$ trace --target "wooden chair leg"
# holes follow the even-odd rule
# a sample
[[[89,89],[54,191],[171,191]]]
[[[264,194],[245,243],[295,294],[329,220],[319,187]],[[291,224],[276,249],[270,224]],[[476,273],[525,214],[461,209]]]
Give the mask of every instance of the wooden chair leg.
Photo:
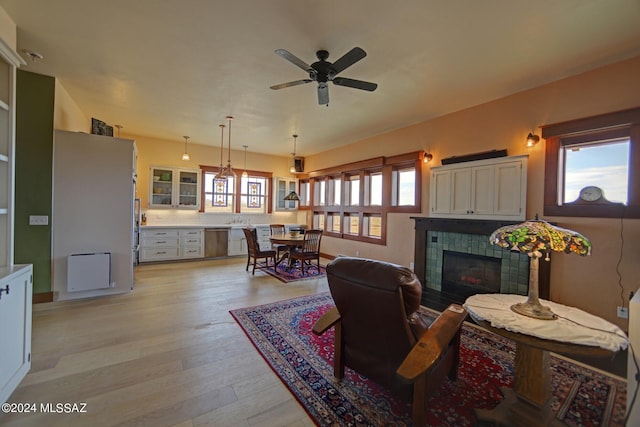
[[[250,255],[248,255],[247,262],[246,266],[245,271],[248,271],[248,268],[250,264],[250,259],[251,259]]]
[[[253,264],[252,276],[253,275],[255,275],[256,264],[257,262],[257,257],[254,257]]]
[[[427,387],[426,375],[423,374],[418,377],[414,383],[413,399],[412,406],[413,418],[413,422],[414,426],[426,426],[426,407],[425,409],[427,395],[426,391]]]
[[[343,358],[344,349],[344,345],[342,337],[342,330],[341,323],[339,322],[334,325],[334,377],[340,381],[344,376],[344,367],[345,369]]]

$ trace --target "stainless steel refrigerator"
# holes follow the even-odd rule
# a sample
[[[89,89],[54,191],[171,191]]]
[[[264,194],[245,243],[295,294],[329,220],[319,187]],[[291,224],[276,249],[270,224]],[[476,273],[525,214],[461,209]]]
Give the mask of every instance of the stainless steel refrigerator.
[[[132,290],[135,253],[136,212],[135,207],[135,143],[131,140],[75,132],[55,131],[53,154],[52,267],[54,300],[65,300],[126,292]]]

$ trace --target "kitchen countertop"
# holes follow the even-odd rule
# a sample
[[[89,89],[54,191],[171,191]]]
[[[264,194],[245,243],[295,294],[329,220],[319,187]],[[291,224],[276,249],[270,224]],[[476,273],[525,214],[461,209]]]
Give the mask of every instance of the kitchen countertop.
[[[240,227],[240,225],[228,224],[206,225],[198,224],[200,225],[183,225],[185,224],[179,225],[163,224],[161,225],[142,225],[140,230],[149,229],[159,229],[170,228],[174,229],[178,228],[185,229],[196,229],[219,228],[224,228],[226,229],[238,226]]]

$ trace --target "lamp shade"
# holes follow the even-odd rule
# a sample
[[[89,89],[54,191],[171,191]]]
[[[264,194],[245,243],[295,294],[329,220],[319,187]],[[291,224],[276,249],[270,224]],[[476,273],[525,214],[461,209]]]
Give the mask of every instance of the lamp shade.
[[[551,251],[570,253],[576,253],[582,256],[589,255],[591,250],[591,242],[584,236],[578,232],[555,226],[543,220],[536,219],[534,220],[529,220],[519,224],[504,226],[494,231],[489,238],[491,244],[494,244],[503,248],[529,254],[535,254],[539,257],[542,254],[548,255]]]
[[[538,282],[539,260],[545,253],[545,259],[549,261],[549,252],[576,253],[583,256],[589,255],[591,250],[591,243],[586,237],[574,231],[555,226],[536,217],[536,219],[513,225],[509,225],[499,228],[492,233],[489,238],[490,243],[509,250],[525,253],[531,258],[529,277],[529,285],[528,298],[526,302],[512,305],[511,310],[519,314],[537,319],[546,320],[557,319],[557,315],[552,312],[549,307],[542,305],[539,300]]]
[[[298,195],[295,191],[291,191],[288,195],[285,196],[283,200],[288,201],[300,201],[300,199]]]

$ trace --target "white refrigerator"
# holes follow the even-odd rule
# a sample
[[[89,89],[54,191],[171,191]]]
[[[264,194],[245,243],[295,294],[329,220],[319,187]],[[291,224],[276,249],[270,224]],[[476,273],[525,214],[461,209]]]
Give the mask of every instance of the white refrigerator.
[[[76,132],[55,131],[53,149],[53,200],[51,225],[52,235],[52,286],[55,300],[65,300],[128,292],[133,288],[134,242],[135,219],[134,214],[136,149],[135,141]]]

